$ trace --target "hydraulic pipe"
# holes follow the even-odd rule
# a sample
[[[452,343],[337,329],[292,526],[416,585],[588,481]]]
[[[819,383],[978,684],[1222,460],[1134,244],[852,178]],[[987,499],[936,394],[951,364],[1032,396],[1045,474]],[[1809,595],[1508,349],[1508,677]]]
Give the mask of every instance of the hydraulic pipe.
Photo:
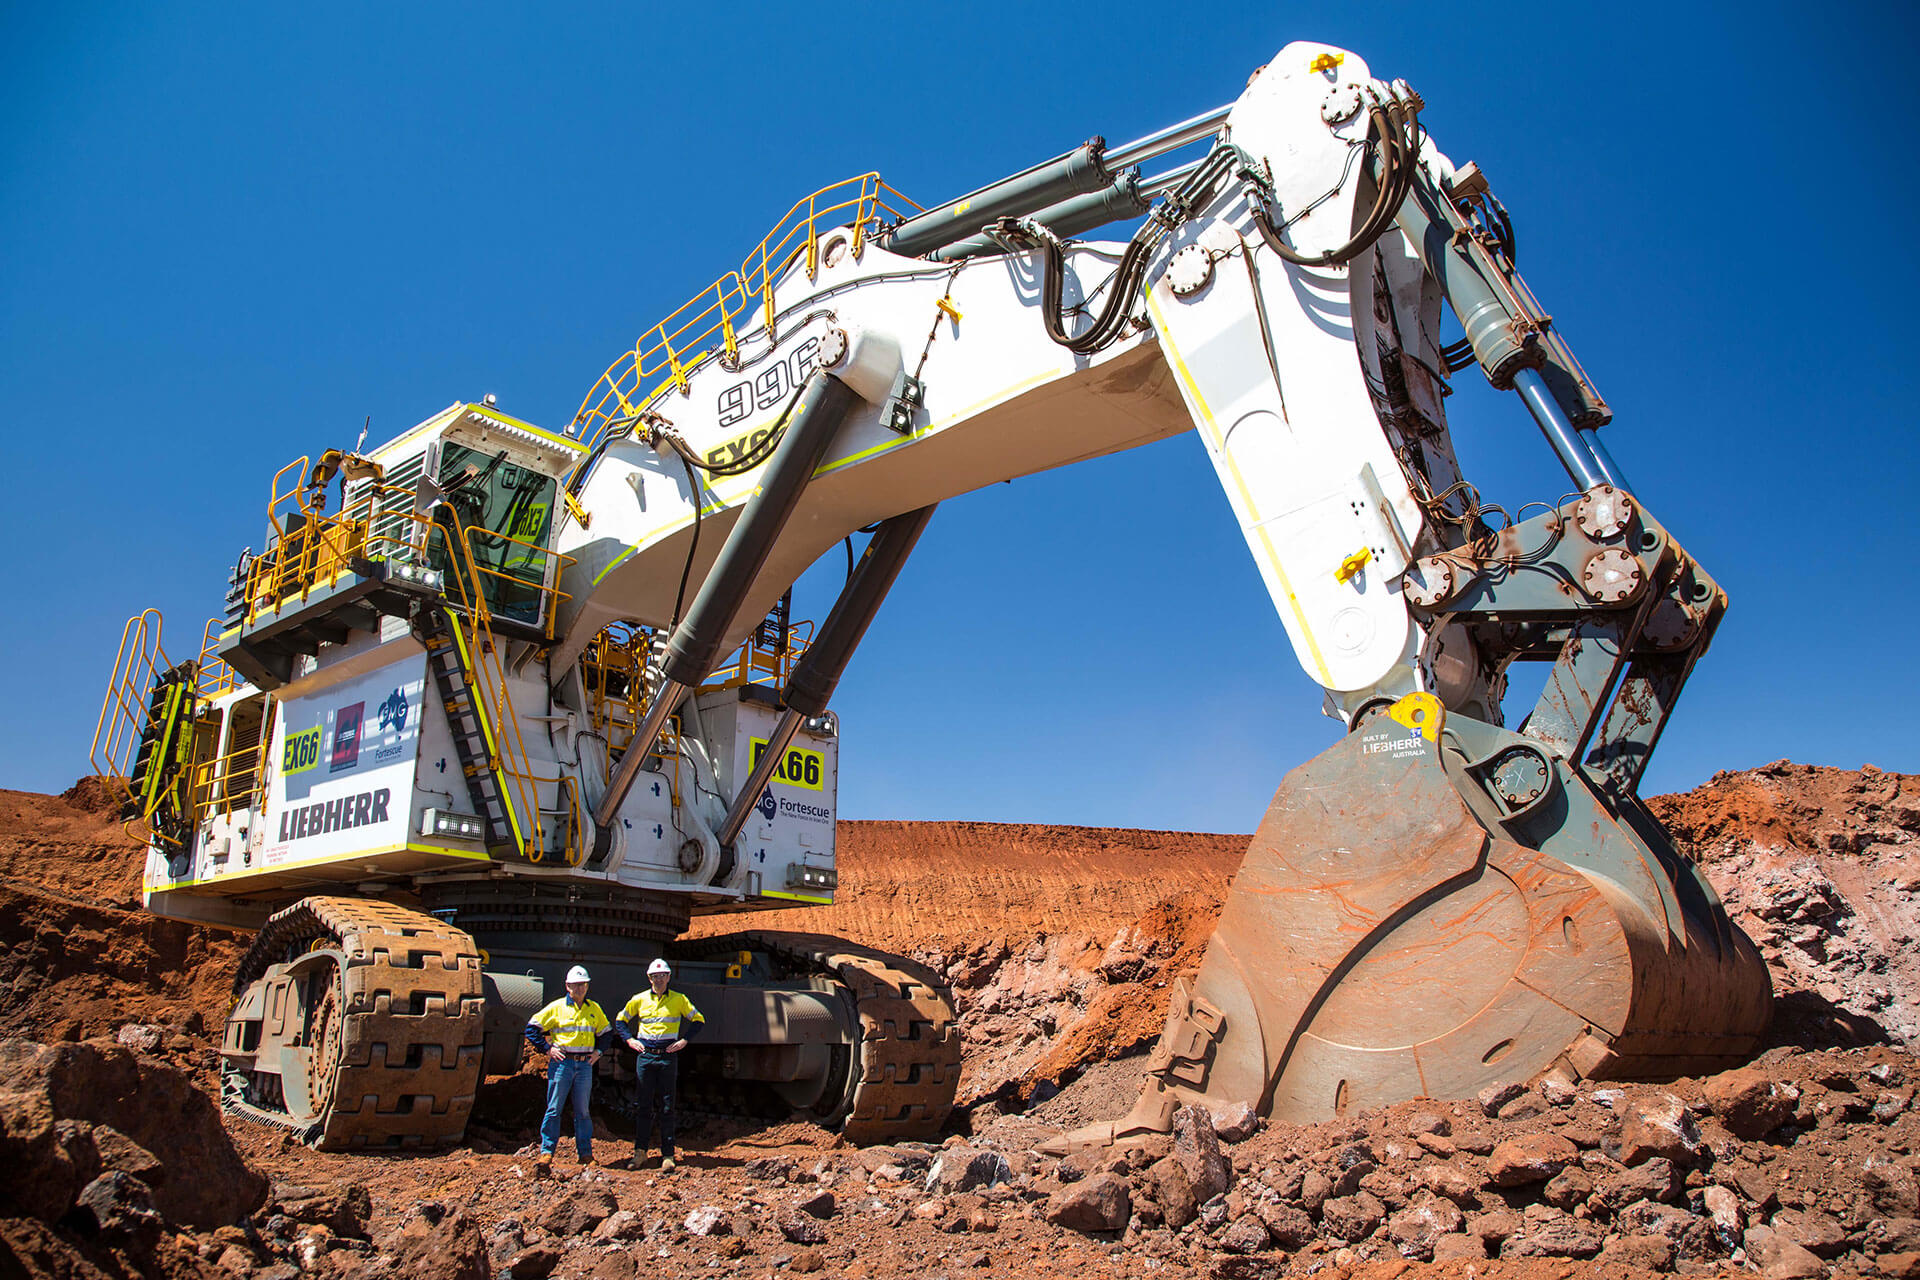
[[[887,519],[876,531],[812,645],[801,658],[784,692],[785,710],[747,781],[739,789],[717,836],[722,849],[733,844],[803,719],[824,714],[841,675],[936,508],[931,505]]]
[[[1207,161],[1204,157],[1145,180],[1141,183],[1140,190],[1143,199],[1150,201],[1181,185]]]
[[[742,604],[830,442],[859,396],[835,376],[821,370],[811,376],[762,475],[759,490],[749,499],[688,610],[665,647],[662,682],[652,695],[648,712],[592,814],[595,827],[594,859],[604,857],[610,843],[612,822],[666,720],[686,690],[697,687],[711,672]]]
[[[1586,436],[1575,429],[1568,420],[1537,369],[1528,366],[1512,373],[1512,387],[1518,393],[1569,474],[1583,492],[1601,484],[1611,483],[1609,476],[1589,447]]]
[[[1113,174],[1104,159],[1104,140],[1097,137],[1070,152],[900,222],[885,239],[883,246],[895,253],[916,258],[974,233],[1000,218],[1024,216],[1067,199],[1101,189],[1113,182]]]
[[[1612,459],[1597,430],[1581,429],[1581,435],[1607,478],[1607,482],[1615,488],[1631,495],[1632,491],[1617,463]]]
[[[1108,187],[1052,205],[1031,215],[1031,219],[1064,239],[1112,222],[1140,216],[1149,209],[1151,198],[1141,192],[1139,169],[1128,169]],[[988,234],[980,234],[946,245],[925,256],[934,261],[953,261],[983,253],[1004,252],[1004,246]]]
[[[1179,148],[1217,131],[1231,112],[1233,104],[1227,104],[1114,149],[1108,156],[1108,165],[1117,169],[1140,162]]]

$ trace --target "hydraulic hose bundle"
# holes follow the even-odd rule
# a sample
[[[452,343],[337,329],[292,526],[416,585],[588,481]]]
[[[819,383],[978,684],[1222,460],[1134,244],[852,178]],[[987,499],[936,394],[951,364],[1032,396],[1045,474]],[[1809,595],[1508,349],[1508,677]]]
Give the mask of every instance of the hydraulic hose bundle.
[[[1268,247],[1290,264],[1311,267],[1345,264],[1370,248],[1394,224],[1399,210],[1411,190],[1419,162],[1420,136],[1417,101],[1406,101],[1396,96],[1375,102],[1369,109],[1371,124],[1368,143],[1377,153],[1375,202],[1347,244],[1318,254],[1302,254],[1284,241],[1263,207],[1255,203],[1251,216]]]
[[[1149,217],[1129,243],[1113,276],[1108,280],[1109,295],[1090,325],[1075,335],[1068,332],[1063,303],[1066,249],[1058,237],[1031,219],[1003,220],[990,229],[996,236],[1011,243],[1023,243],[1039,248],[1044,256],[1041,317],[1049,338],[1080,355],[1099,351],[1122,336],[1131,317],[1134,297],[1144,280],[1148,265],[1160,241],[1198,206],[1237,165],[1245,167],[1241,151],[1227,143],[1216,148],[1175,192]]]

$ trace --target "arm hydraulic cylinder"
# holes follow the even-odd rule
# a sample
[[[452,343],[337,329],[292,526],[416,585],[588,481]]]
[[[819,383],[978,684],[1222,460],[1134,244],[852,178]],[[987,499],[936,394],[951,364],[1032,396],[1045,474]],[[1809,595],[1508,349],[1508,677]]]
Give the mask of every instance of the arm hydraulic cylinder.
[[[1108,187],[1052,205],[1032,215],[1032,220],[1064,239],[1113,222],[1141,216],[1150,208],[1150,199],[1141,191],[1139,169],[1128,169]],[[1005,248],[992,236],[981,234],[945,246],[926,255],[934,261],[952,261],[983,253],[1002,252]]]
[[[906,256],[920,256],[974,234],[1000,218],[1024,216],[1075,196],[1101,190],[1114,180],[1104,160],[1104,141],[1096,137],[1073,151],[906,220],[893,229],[884,246],[892,252]]]

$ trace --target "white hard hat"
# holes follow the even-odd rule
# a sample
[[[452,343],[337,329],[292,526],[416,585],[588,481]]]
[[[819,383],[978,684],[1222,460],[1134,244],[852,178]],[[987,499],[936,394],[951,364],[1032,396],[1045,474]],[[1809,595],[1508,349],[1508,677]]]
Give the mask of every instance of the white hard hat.
[[[649,977],[655,974],[672,974],[672,968],[664,958],[656,958],[649,965],[646,971]]]
[[[589,974],[585,967],[576,965],[569,969],[565,979],[568,984],[590,982]]]

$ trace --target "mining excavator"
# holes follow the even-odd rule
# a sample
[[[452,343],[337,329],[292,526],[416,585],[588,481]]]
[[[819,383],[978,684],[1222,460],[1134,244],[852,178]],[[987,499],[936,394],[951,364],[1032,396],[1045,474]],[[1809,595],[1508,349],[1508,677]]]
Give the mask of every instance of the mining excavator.
[[[862,1142],[932,1135],[951,1111],[961,1063],[954,1008],[938,977],[907,960],[820,937],[749,932],[688,939],[691,917],[831,903],[836,895],[837,681],[940,501],[984,486],[1193,431],[1208,455],[1297,656],[1345,734],[1285,779],[1258,828],[1200,968],[1179,977],[1137,1107],[1073,1140],[1104,1143],[1166,1128],[1177,1105],[1244,1101],[1288,1122],[1531,1077],[1667,1077],[1737,1064],[1757,1046],[1771,1003],[1762,960],[1636,794],[1668,715],[1727,607],[1723,590],[1641,500],[1600,439],[1609,408],[1516,270],[1513,225],[1482,171],[1437,151],[1421,123],[1422,98],[1347,51],[1295,42],[1256,72],[1236,101],[1117,148],[1099,140],[930,209],[868,174],[808,195],[733,269],[624,350],[558,432],[480,401],[456,403],[385,444],[296,458],[269,486],[264,549],[242,553],[196,652],[168,657],[152,610],[128,622],[93,744],[97,768],[121,785],[127,820],[148,842],[144,902],[155,914],[251,930],[221,1048],[226,1105],[328,1148],[457,1140],[483,1074],[517,1069],[521,1026],[577,962],[606,990],[639,989],[645,963],[667,953],[708,1022],[687,1078],[713,1107],[812,1117]],[[1566,495],[1507,515],[1460,474],[1445,415],[1449,378],[1471,367],[1518,398],[1571,480]],[[794,619],[791,585],[844,542],[849,573],[822,624]],[[1506,677],[1515,661],[1548,664],[1543,691],[1510,727]]]

